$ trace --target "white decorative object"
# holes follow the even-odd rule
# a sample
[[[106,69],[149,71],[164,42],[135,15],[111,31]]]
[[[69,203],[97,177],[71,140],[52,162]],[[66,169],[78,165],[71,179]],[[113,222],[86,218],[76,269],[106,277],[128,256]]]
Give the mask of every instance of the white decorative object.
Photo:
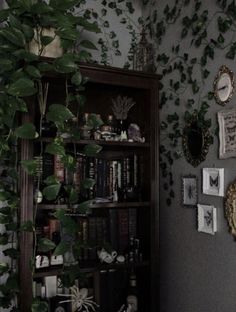
[[[61,46],[61,42],[60,37],[55,34],[55,29],[53,28],[44,28],[38,32],[35,29],[34,33],[34,37],[30,43],[29,44],[29,51],[34,54],[42,56],[47,57],[55,58],[60,57],[63,55],[63,50]],[[44,47],[42,46],[40,38],[40,32],[42,36],[45,36],[54,38],[51,43],[50,43]]]
[[[196,207],[197,203],[197,194],[198,196],[197,187],[197,177],[194,175],[187,175],[182,177],[182,201],[184,206],[192,207]]]
[[[222,159],[232,157],[236,157],[236,110],[234,109],[232,110],[226,110],[218,112],[219,132],[220,147],[219,150],[219,158]]]
[[[109,264],[113,262],[115,259],[117,255],[117,252],[115,251],[110,252],[112,253],[108,253],[103,247],[102,249],[97,251],[98,256],[101,262],[104,262]]]
[[[214,235],[217,230],[217,226],[216,209],[214,206],[210,205],[203,205],[199,204],[197,205],[198,209],[198,230],[199,232],[203,232],[209,234]]]
[[[224,196],[224,168],[203,168],[203,193],[205,194],[219,196]]]
[[[74,285],[75,286],[70,287],[71,294],[58,294],[58,296],[69,297],[71,298],[67,300],[60,301],[60,303],[64,303],[71,302],[72,304],[72,311],[84,311],[89,312],[92,308],[92,311],[95,311],[95,307],[100,307],[91,299],[94,297],[90,296],[88,298],[88,290],[87,288],[83,288],[79,289],[78,287]]]
[[[47,256],[41,255],[37,255],[36,258],[35,265],[36,269],[45,268],[45,267],[49,267],[49,258]]]

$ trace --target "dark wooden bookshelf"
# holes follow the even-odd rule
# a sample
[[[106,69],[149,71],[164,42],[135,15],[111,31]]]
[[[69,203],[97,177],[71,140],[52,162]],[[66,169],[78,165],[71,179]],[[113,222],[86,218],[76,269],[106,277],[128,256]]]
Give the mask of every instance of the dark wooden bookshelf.
[[[81,272],[93,275],[94,285],[94,298],[99,305],[104,295],[102,275],[105,271],[108,275],[117,272],[128,275],[131,269],[136,270],[139,289],[139,293],[143,293],[139,303],[139,311],[155,312],[159,305],[159,205],[159,134],[158,89],[159,79],[157,75],[90,64],[81,64],[81,73],[88,78],[84,93],[86,100],[84,112],[99,114],[104,118],[112,113],[111,109],[112,99],[120,95],[134,98],[135,103],[128,115],[128,122],[138,124],[145,139],[145,143],[122,141],[84,140],[64,139],[69,151],[74,144],[77,150],[82,150],[84,146],[95,143],[103,147],[100,157],[106,159],[121,159],[136,154],[142,161],[139,174],[142,196],[135,201],[107,202],[92,204],[89,216],[73,214],[79,219],[94,218],[96,222],[104,221],[109,223],[107,228],[111,237],[114,230],[111,225],[113,214],[119,217],[112,222],[117,225],[120,231],[120,218],[126,213],[135,213],[135,224],[128,224],[124,234],[130,239],[131,225],[135,227],[136,236],[140,242],[140,249],[144,260],[136,263],[132,262],[105,264],[84,259],[79,264]],[[20,239],[20,294],[19,299],[20,311],[30,312],[33,297],[32,288],[32,273],[30,266],[33,254],[33,234],[29,232],[22,232]],[[34,219],[34,212],[36,208],[34,201],[33,177],[29,177],[22,169],[20,182],[21,188],[20,218],[22,223]],[[54,73],[48,73],[46,80],[50,81],[48,104],[59,103],[65,94],[59,94],[64,88],[65,75]],[[41,144],[45,146],[55,139],[52,137],[46,137],[34,140],[21,140],[21,160],[32,159]],[[57,209],[67,209],[67,205],[47,204],[37,204],[37,212],[45,220]],[[43,279],[47,276],[60,276],[63,267],[50,267],[46,269],[36,270],[33,275],[33,279]],[[23,122],[39,120],[36,99],[32,99],[35,105],[29,105],[29,111],[23,115]],[[117,237],[117,244],[121,245],[121,237]],[[98,312],[103,312],[101,308]]]

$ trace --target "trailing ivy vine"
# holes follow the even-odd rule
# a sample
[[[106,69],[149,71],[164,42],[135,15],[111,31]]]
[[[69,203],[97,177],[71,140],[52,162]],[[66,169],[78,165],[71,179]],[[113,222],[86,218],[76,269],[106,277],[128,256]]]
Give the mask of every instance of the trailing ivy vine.
[[[170,206],[174,197],[172,167],[175,160],[182,156],[181,142],[185,120],[184,116],[198,112],[207,127],[211,128],[211,118],[207,118],[209,103],[214,97],[212,90],[204,90],[205,82],[211,72],[208,68],[212,63],[218,51],[223,50],[226,58],[231,60],[235,59],[236,51],[235,35],[236,9],[235,1],[219,0],[215,0],[216,11],[210,15],[207,8],[202,1],[184,0],[176,0],[173,2],[168,2],[161,10],[157,1],[148,0],[144,0],[143,3],[146,7],[146,17],[145,22],[148,26],[151,38],[157,52],[156,57],[156,62],[157,72],[162,75],[162,79],[160,96],[161,120],[161,137],[162,143],[160,147],[161,159],[160,166],[164,182],[163,187],[167,192],[166,202]],[[163,40],[173,25],[178,25],[175,29],[175,35],[179,28],[179,39],[177,38],[169,51],[162,52]],[[165,115],[164,113],[166,106],[173,107],[174,114]],[[186,47],[195,52],[193,57],[186,49]],[[212,142],[215,131],[212,129]],[[185,48],[182,49],[183,43]]]

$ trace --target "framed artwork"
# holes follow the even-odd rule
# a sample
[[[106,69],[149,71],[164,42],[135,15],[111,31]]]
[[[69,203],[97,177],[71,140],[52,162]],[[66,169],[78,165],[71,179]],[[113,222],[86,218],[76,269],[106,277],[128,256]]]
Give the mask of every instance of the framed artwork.
[[[198,209],[198,230],[199,232],[203,232],[209,234],[214,235],[217,230],[217,226],[216,209],[214,206],[210,205],[205,205],[199,204],[197,205]]]
[[[203,193],[205,194],[219,196],[224,196],[224,168],[203,168],[202,174],[203,184]]]
[[[197,187],[197,177],[194,175],[184,175],[186,176],[182,176],[182,202],[184,206],[193,207],[195,207],[197,204],[197,194],[198,196]]]
[[[232,109],[234,110],[227,110],[218,112],[219,134],[220,145],[219,150],[219,158],[221,159],[233,157],[236,157],[236,109]]]

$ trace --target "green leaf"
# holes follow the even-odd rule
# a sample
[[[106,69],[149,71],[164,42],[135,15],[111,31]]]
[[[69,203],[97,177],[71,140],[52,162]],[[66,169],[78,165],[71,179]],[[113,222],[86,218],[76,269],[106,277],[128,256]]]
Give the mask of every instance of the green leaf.
[[[46,36],[41,36],[41,42],[43,46],[47,46],[49,44],[54,40],[54,37]]]
[[[0,29],[0,36],[2,36],[7,40],[16,46],[23,47],[25,46],[25,39],[24,35],[19,29],[12,27],[10,28],[4,28]]]
[[[77,86],[81,85],[83,77],[82,76],[80,72],[77,72],[72,76],[71,81],[72,83]]]
[[[43,181],[46,185],[59,184],[60,182],[58,180],[56,176],[52,175],[50,176],[49,176]]]
[[[78,25],[82,26],[84,29],[89,31],[97,33],[101,33],[101,31],[97,23],[95,22],[92,23],[87,20],[86,18],[82,17],[78,17],[77,20]]]
[[[7,234],[8,233],[3,233],[5,234],[0,234],[0,245],[7,245],[8,243],[8,238],[9,238]]]
[[[82,185],[83,188],[88,189],[93,188],[95,184],[95,180],[90,178],[87,178],[83,180],[81,185]]]
[[[54,63],[55,70],[61,73],[70,73],[74,72],[78,69],[78,65],[76,63],[73,55],[67,54],[65,54],[61,57],[56,59]]]
[[[79,44],[79,46],[83,46],[81,47],[94,50],[97,50],[97,48],[91,41],[87,40],[82,40]]]
[[[37,298],[36,300],[34,299],[33,303],[32,301],[31,312],[48,312],[48,303],[44,301],[39,301]]]
[[[0,262],[0,275],[2,275],[7,272],[8,272],[9,268],[9,265],[8,264],[4,262]]]
[[[90,145],[86,145],[84,148],[84,154],[89,157],[95,156],[102,150],[102,146],[95,144],[88,144]]]
[[[69,194],[69,202],[72,204],[74,204],[78,202],[79,196],[78,191],[73,188],[71,188]]]
[[[20,229],[20,231],[27,232],[33,232],[34,228],[33,222],[30,220],[28,220],[21,224]]]
[[[7,88],[7,93],[14,96],[23,97],[30,96],[36,93],[37,91],[37,90],[34,85],[34,82],[31,80],[27,78],[21,78],[9,85],[8,90]]]
[[[83,214],[85,213],[89,213],[90,211],[91,205],[93,204],[93,200],[87,200],[89,201],[85,201],[79,204],[78,209],[79,212]]]
[[[44,72],[53,71],[53,67],[54,69],[53,65],[46,62],[42,62],[38,64],[38,69],[42,72]]]
[[[64,156],[65,154],[65,150],[64,146],[56,142],[51,142],[53,143],[49,143],[46,147],[45,152],[53,155],[57,155]]]
[[[6,286],[8,290],[15,292],[19,292],[19,290],[18,277],[16,273],[14,273],[10,275],[9,276],[5,284],[5,286]]]
[[[34,175],[36,174],[38,162],[35,160],[22,160],[21,163],[22,167],[26,170],[29,175]]]
[[[47,118],[47,120],[52,121],[56,123],[57,122],[62,123],[74,117],[73,113],[65,106],[60,104],[53,104],[49,106],[49,110],[46,116]]]
[[[61,241],[57,246],[54,252],[53,253],[54,256],[63,255],[68,251],[70,250],[71,244],[69,242]]]
[[[41,238],[38,242],[37,250],[40,252],[47,252],[54,249],[56,246],[54,242],[46,238]]]
[[[16,136],[23,139],[33,139],[37,137],[37,135],[35,127],[36,126],[31,123],[26,123],[21,126],[17,128],[16,127],[15,134]]]
[[[45,187],[43,190],[43,194],[47,200],[55,200],[57,197],[59,193],[61,186],[61,184],[60,184],[56,183],[58,184],[53,184]]]
[[[9,248],[7,249],[6,249],[3,251],[4,255],[9,257],[13,259],[17,259],[19,256],[19,251],[17,249],[13,248]]]
[[[29,65],[27,66],[26,66],[25,70],[27,73],[29,75],[34,78],[41,78],[41,74],[39,70],[34,66],[30,65]]]

